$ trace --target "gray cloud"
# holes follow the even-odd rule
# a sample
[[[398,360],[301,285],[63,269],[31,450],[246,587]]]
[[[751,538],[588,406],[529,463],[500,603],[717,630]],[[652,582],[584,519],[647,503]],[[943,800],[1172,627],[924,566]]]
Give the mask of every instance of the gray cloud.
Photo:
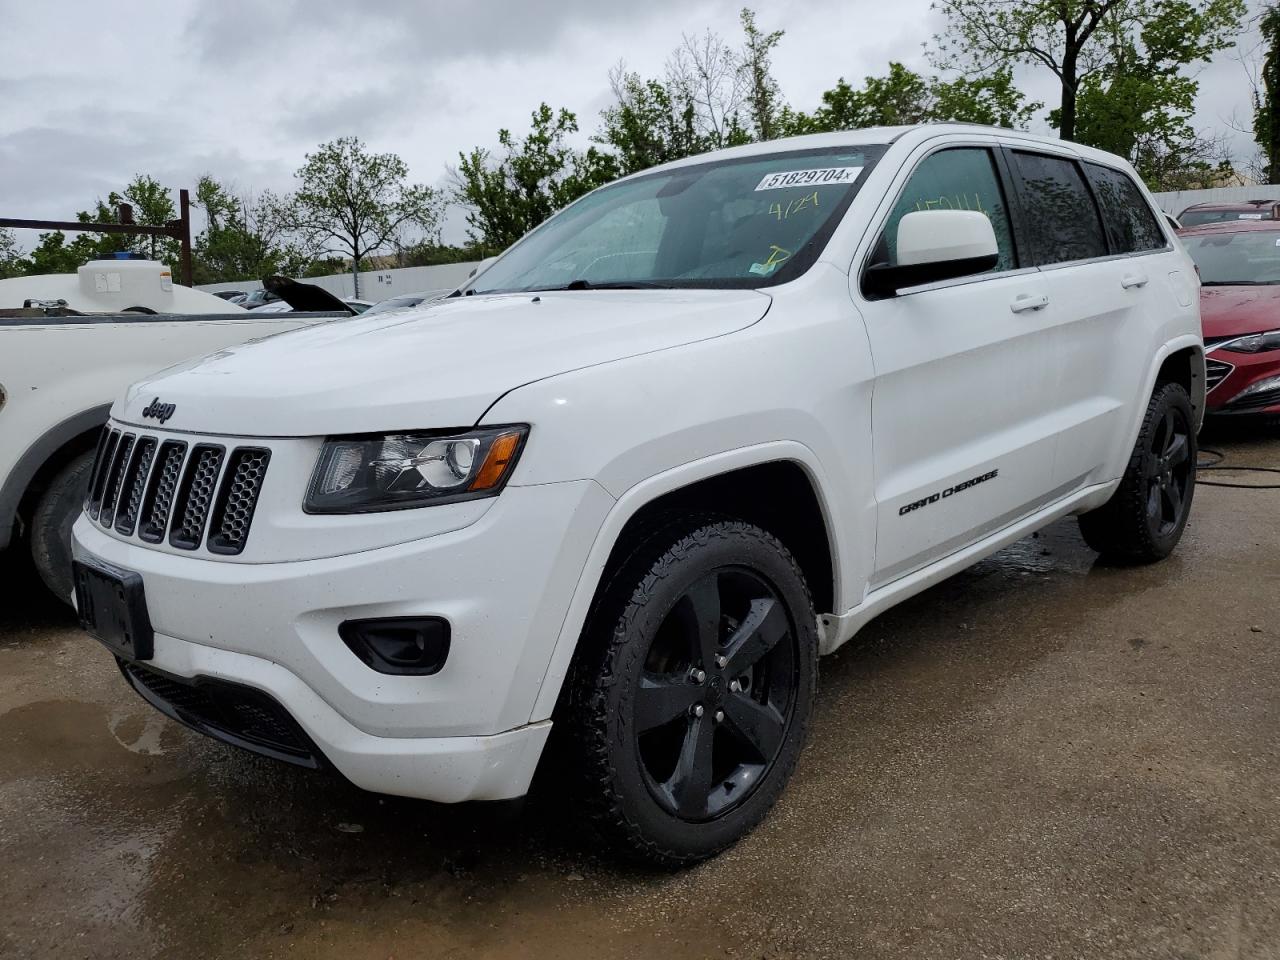
[[[457,2],[394,0],[362,5],[342,0],[130,0],[128,17],[106,17],[101,4],[82,0],[37,4],[25,0],[0,0],[0,25],[22,42],[8,44],[0,61],[0,209],[13,216],[68,217],[142,171],[177,188],[209,172],[245,191],[288,190],[305,153],[333,137],[356,134],[378,151],[395,151],[405,159],[415,180],[439,185],[460,151],[495,144],[497,129],[527,130],[529,113],[542,101],[578,112],[583,146],[609,99],[607,72],[620,58],[645,75],[656,75],[681,36],[711,28],[737,43],[740,0],[651,0],[643,4],[590,0]],[[761,26],[787,30],[775,57],[775,72],[790,103],[809,110],[840,75],[856,83],[869,74],[882,74],[891,58],[922,68],[922,43],[943,26],[928,0],[777,0],[768,8],[757,5]],[[1201,73],[1198,125],[1223,129],[1231,115],[1248,123],[1248,75],[1226,52]],[[1034,98],[1053,101],[1054,83],[1045,71],[1023,70],[1018,75]],[[464,219],[455,212],[447,221],[446,239],[462,239]],[[1248,134],[1233,133],[1237,156],[1253,151]]]

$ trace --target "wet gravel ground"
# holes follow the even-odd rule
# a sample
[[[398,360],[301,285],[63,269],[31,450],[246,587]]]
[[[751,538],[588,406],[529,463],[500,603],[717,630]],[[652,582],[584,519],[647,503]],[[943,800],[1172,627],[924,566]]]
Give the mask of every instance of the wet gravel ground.
[[[1200,488],[1184,544],[1169,562],[1139,570],[1101,567],[1066,520],[881,617],[823,666],[817,721],[797,775],[774,813],[754,835],[715,861],[675,875],[620,867],[597,857],[553,789],[544,789],[519,815],[483,808],[445,808],[362,793],[336,779],[265,761],[202,738],[159,716],[127,689],[109,657],[17,567],[0,573],[0,957],[521,957],[978,958],[1065,957],[1280,958],[1280,711],[1280,492]],[[1233,462],[1280,467],[1280,438],[1238,430],[1207,438]]]

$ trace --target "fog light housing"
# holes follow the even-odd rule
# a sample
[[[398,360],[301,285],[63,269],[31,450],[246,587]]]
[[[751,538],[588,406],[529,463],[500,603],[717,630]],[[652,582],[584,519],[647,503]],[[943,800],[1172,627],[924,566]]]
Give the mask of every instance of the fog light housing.
[[[371,669],[383,674],[424,676],[436,673],[444,666],[450,647],[450,624],[441,617],[413,617],[409,618],[377,618],[345,621],[339,627],[339,635],[351,651]]]

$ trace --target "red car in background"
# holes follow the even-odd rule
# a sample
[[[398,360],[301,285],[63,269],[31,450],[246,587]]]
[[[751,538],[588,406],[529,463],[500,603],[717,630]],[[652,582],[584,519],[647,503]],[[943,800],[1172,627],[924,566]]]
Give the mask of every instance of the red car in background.
[[[1207,388],[1206,407],[1209,414],[1257,414],[1280,415],[1280,221],[1250,220],[1213,223],[1179,230],[1180,239],[1195,262],[1200,275],[1203,334],[1206,347]]]
[[[1243,220],[1280,220],[1280,201],[1268,199],[1247,201],[1235,203],[1219,203],[1209,202],[1192,205],[1183,210],[1178,219],[1183,228],[1219,222]]]

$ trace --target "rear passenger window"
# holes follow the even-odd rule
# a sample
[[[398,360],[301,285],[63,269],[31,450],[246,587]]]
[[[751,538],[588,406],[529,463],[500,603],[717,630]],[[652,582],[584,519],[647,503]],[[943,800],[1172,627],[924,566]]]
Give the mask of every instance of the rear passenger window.
[[[1013,155],[1013,173],[1019,185],[1029,243],[1030,265],[1040,266],[1104,256],[1108,253],[1096,207],[1085,182],[1074,161],[1053,156],[1015,151]]]
[[[990,151],[982,148],[957,148],[940,151],[924,159],[912,174],[887,222],[875,260],[897,265],[896,242],[900,220],[909,212],[939,209],[972,210],[982,212],[991,220],[997,241],[999,257],[995,270],[1008,270],[1014,267],[1013,241],[1008,210]]]
[[[1085,169],[1101,210],[1104,225],[1113,253],[1129,253],[1160,249],[1167,247],[1167,241],[1148,203],[1135,183],[1123,172],[1086,162]]]

